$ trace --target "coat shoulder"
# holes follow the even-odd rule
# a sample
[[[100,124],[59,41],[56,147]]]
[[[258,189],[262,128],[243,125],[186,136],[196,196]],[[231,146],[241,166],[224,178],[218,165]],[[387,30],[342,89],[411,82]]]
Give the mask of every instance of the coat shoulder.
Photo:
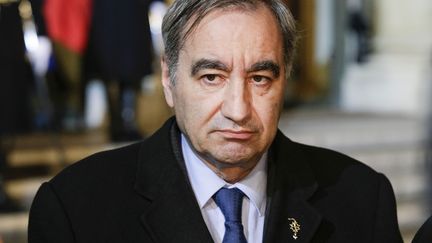
[[[371,167],[351,156],[341,152],[332,149],[301,144],[298,144],[298,146],[302,146],[305,151],[315,157],[317,164],[321,164],[329,166],[333,165],[336,166],[356,166],[360,169],[368,171],[375,172]]]
[[[151,136],[145,140],[121,147],[96,153],[85,158],[69,166],[64,169],[50,181],[54,186],[58,185],[62,187],[71,184],[87,185],[89,187],[101,185],[109,185],[114,183],[129,181],[129,183],[136,178],[136,174],[140,167],[149,162],[149,157],[158,156],[162,153],[166,153],[171,149],[169,143],[169,129],[172,125],[174,119],[169,119],[162,128],[157,131]],[[154,165],[148,165],[154,169]]]
[[[387,178],[382,174],[376,171],[369,166],[362,162],[345,154],[329,149],[300,143],[292,141],[279,132],[276,142],[277,155],[282,158],[281,168],[285,168],[284,171],[296,171],[302,174],[301,178],[310,178],[318,183],[319,188],[326,190],[341,190],[349,194],[355,193],[351,190],[355,188],[372,193],[377,192],[382,184],[389,184]]]
[[[352,173],[364,177],[375,177],[382,174],[376,171],[368,165],[350,156],[340,152],[331,149],[319,147],[293,142],[293,146],[297,148],[303,155],[307,157],[307,160],[310,167],[314,172],[316,176],[321,177],[339,176],[342,173]]]
[[[119,179],[126,178],[134,178],[135,176],[139,155],[143,142],[141,142],[114,149],[99,152],[89,156],[65,168],[52,179],[50,181],[54,188],[63,188],[66,190],[70,187],[82,186],[83,188],[87,187],[89,189],[101,185],[105,185],[107,186]]]

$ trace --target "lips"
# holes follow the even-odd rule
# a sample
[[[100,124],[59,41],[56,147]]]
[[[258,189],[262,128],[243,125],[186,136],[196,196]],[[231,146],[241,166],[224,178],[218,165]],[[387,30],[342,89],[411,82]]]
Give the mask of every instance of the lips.
[[[219,133],[221,135],[226,139],[245,140],[247,140],[251,138],[254,134],[254,132],[245,130],[244,131],[228,130],[218,130],[217,133]]]

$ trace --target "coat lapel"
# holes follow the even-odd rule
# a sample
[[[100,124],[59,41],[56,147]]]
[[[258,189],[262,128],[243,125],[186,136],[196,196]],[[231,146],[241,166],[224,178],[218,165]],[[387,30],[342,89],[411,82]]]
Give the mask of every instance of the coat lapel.
[[[311,196],[315,193],[317,186],[314,176],[311,170],[308,166],[308,160],[302,153],[295,148],[294,144],[279,132],[276,137],[275,141],[270,152],[269,164],[268,187],[267,192],[268,196],[266,214],[266,220],[264,232],[264,242],[268,243],[272,242],[310,242],[318,228],[322,220],[322,216],[312,207],[308,201]]]
[[[150,202],[150,205],[140,218],[145,229],[150,235],[154,242],[164,243],[171,242],[213,242],[210,234],[203,219],[197,202],[181,165],[184,164],[181,152],[178,147],[178,131],[171,130],[177,128],[172,118],[160,131],[143,144],[140,161],[135,188],[138,193]],[[172,134],[177,134],[173,138]]]

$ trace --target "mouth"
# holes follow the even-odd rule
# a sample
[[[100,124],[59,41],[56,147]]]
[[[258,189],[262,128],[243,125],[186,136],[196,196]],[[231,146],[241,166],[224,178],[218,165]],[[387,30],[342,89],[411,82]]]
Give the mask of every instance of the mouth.
[[[230,140],[249,140],[253,136],[255,132],[247,130],[236,130],[224,129],[222,130],[217,130],[216,132],[220,134],[223,138]]]

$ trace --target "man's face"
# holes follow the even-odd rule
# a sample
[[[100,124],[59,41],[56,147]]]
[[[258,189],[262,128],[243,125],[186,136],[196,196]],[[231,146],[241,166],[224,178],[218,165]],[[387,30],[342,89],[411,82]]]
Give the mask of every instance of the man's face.
[[[187,39],[184,46],[180,52],[175,84],[170,84],[166,63],[162,62],[163,70],[163,81],[165,96],[168,104],[174,109],[178,125],[200,157],[210,163],[219,167],[240,167],[244,165],[256,163],[272,142],[276,133],[282,104],[285,84],[285,75],[282,38],[275,19],[267,8],[261,7],[253,11],[235,10],[216,10],[205,17]]]

